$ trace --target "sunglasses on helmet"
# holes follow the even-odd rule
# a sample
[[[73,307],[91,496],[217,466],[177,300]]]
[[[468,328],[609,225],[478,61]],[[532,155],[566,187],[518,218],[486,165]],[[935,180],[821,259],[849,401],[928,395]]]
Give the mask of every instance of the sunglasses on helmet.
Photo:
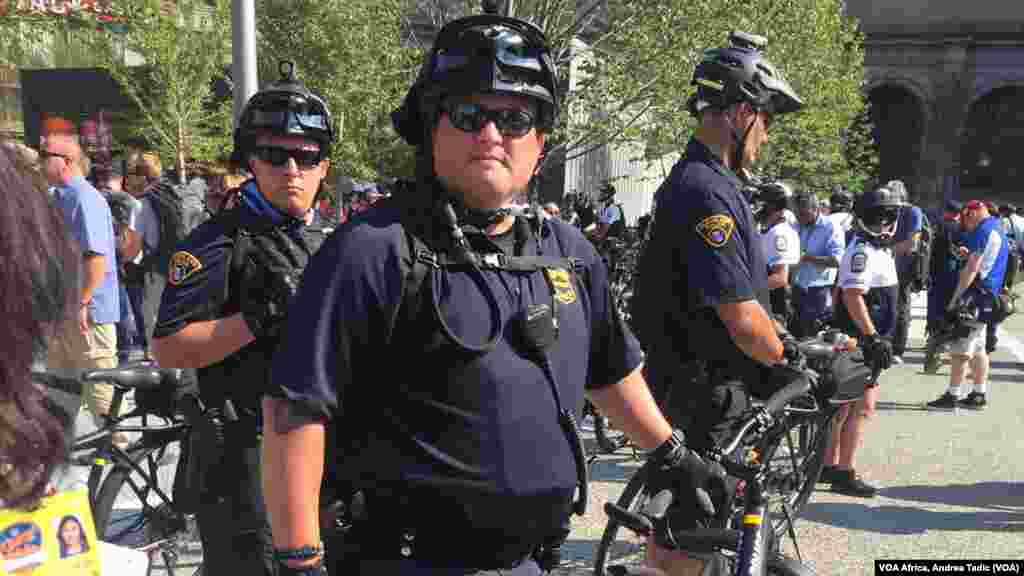
[[[472,133],[482,130],[488,122],[493,122],[502,136],[519,138],[527,134],[535,125],[534,115],[526,109],[518,108],[490,109],[475,103],[463,102],[445,104],[442,109],[447,113],[450,124],[460,130]]]
[[[498,24],[487,27],[477,27],[452,31],[452,37],[438,39],[439,46],[449,46],[439,49],[435,55],[432,70],[436,75],[464,68],[480,56],[478,47],[482,40],[493,46],[495,59],[501,64],[510,67],[533,71],[539,73],[543,72],[546,41],[540,31],[520,30]],[[465,39],[471,31],[478,35],[471,40]]]
[[[303,168],[311,168],[319,164],[322,159],[322,155],[320,150],[312,150],[296,149],[272,146],[257,146],[253,148],[253,155],[262,161],[266,162],[276,167],[281,167],[286,165],[289,158],[293,159],[298,167]]]
[[[253,129],[264,129],[274,132],[286,131],[289,127],[296,124],[305,130],[328,131],[326,115],[318,111],[313,106],[308,106],[303,109],[284,108],[280,109],[266,109],[254,108],[249,111],[246,125]]]

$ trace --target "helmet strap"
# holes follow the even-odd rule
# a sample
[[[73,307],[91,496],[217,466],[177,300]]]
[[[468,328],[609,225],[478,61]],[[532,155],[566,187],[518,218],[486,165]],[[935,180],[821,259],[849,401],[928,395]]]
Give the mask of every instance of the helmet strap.
[[[730,167],[737,176],[744,180],[745,172],[742,165],[745,144],[756,121],[756,116],[742,132],[730,118],[731,132],[734,146],[731,159],[732,163]]]

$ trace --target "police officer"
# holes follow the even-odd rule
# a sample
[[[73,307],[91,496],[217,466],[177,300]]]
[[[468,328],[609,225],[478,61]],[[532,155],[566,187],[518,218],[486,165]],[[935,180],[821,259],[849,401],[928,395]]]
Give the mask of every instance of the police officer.
[[[335,549],[326,551],[332,573],[382,576],[472,574],[534,576],[552,564],[572,510],[583,512],[586,464],[575,428],[586,387],[594,404],[621,427],[659,465],[653,481],[679,482],[680,496],[696,499],[695,485],[720,489],[722,474],[689,451],[657,410],[640,372],[641,350],[615,311],[604,265],[591,244],[567,223],[509,207],[528,186],[559,110],[556,72],[545,37],[536,26],[514,18],[485,13],[452,21],[442,28],[401,108],[392,115],[397,132],[417,150],[417,180],[338,229],[307,268],[271,373],[276,390],[264,400],[266,492],[282,574],[318,574],[324,560],[316,517],[316,493],[326,466],[329,479],[349,478],[358,492],[341,567]],[[707,485],[706,471],[716,471],[714,485]]]
[[[893,339],[894,363],[902,364],[909,336],[909,327],[911,319],[911,292],[921,288],[925,278],[920,278],[923,267],[919,269],[915,265],[915,255],[920,249],[924,227],[925,217],[920,207],[908,203],[901,212],[893,250],[896,260],[900,286],[900,295],[897,310],[897,324]]]
[[[621,204],[615,203],[616,189],[611,183],[605,182],[601,189],[601,194],[599,198],[602,208],[598,220],[598,226],[594,235],[598,241],[602,241],[608,238],[621,238],[625,232],[626,225],[624,212]]]
[[[803,101],[757,47],[731,42],[729,46],[705,51],[691,81],[697,88],[687,107],[700,123],[683,156],[656,193],[654,215],[648,231],[650,239],[641,260],[638,293],[646,306],[634,309],[641,317],[647,355],[646,368],[652,389],[667,391],[662,403],[674,424],[685,428],[689,443],[706,449],[723,439],[749,404],[749,389],[760,383],[773,381],[773,365],[783,362],[785,349],[770,315],[768,267],[740,176],[756,161],[774,117],[802,109]],[[702,523],[690,510],[688,518],[679,518],[680,529]]]
[[[328,169],[328,156],[334,137],[330,115],[324,101],[295,80],[291,63],[281,63],[282,78],[253,95],[244,108],[234,135],[234,155],[247,165],[254,177],[242,186],[239,207],[221,212],[195,230],[175,251],[155,333],[154,352],[161,366],[197,368],[201,399],[210,412],[213,425],[200,429],[199,446],[215,450],[201,482],[203,487],[197,517],[204,549],[204,568],[207,574],[276,574],[259,474],[260,397],[266,385],[272,354],[278,343],[281,324],[301,271],[324,239],[323,231],[307,226],[315,198]]]
[[[788,323],[791,313],[789,287],[789,275],[790,267],[800,263],[800,243],[797,233],[785,218],[785,211],[793,203],[793,193],[789,186],[782,182],[770,182],[760,186],[758,195],[763,206],[758,215],[759,222],[764,227],[761,242],[768,266],[768,287],[770,291],[771,312],[782,319],[784,324]]]
[[[888,369],[892,362],[891,335],[895,329],[897,313],[898,285],[895,261],[891,250],[901,209],[905,206],[905,191],[899,181],[893,181],[865,193],[858,200],[856,207],[855,235],[847,249],[840,266],[838,282],[840,297],[836,307],[835,327],[859,339],[866,360],[880,370]],[[844,406],[837,417],[830,444],[826,451],[822,482],[831,482],[833,491],[851,496],[872,497],[878,490],[864,481],[854,470],[854,458],[862,439],[867,421],[874,412],[878,391],[875,385],[868,389],[854,407]]]

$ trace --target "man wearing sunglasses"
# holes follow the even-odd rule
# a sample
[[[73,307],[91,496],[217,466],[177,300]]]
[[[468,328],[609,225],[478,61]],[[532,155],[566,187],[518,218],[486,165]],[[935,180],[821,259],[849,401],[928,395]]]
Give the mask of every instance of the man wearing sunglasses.
[[[362,492],[346,541],[344,565],[328,550],[331,574],[537,576],[557,564],[557,551],[568,532],[569,515],[584,508],[586,464],[576,425],[587,388],[594,403],[656,461],[655,469],[668,479],[686,479],[690,498],[713,482],[715,471],[685,447],[658,411],[640,373],[642,352],[613,307],[605,266],[589,241],[567,223],[512,206],[530,184],[558,111],[558,82],[547,42],[538,27],[517,19],[487,13],[456,20],[443,27],[402,107],[392,116],[397,132],[417,149],[417,180],[338,229],[306,270],[271,377],[278,390],[264,400],[266,469],[290,472],[267,475],[267,495],[276,547],[319,549],[315,493],[325,473],[333,487],[343,475]],[[314,574],[318,560],[297,553],[287,564],[291,574]]]
[[[900,212],[906,204],[906,192],[902,182],[894,180],[864,193],[856,202],[855,234],[840,263],[838,283],[840,294],[836,307],[835,327],[859,339],[866,360],[882,371],[891,367],[893,357],[891,338],[897,324],[899,285],[892,248],[895,243]],[[855,454],[861,443],[867,423],[874,412],[879,390],[876,383],[865,391],[864,395],[853,407],[843,406],[834,425],[831,441],[825,452],[825,465],[820,482],[831,483],[832,491],[852,496],[873,497],[878,489],[864,481],[854,469]]]
[[[198,491],[197,518],[204,550],[203,570],[207,574],[272,575],[277,571],[262,492],[259,462],[260,398],[267,385],[270,360],[281,336],[281,327],[300,274],[323,240],[323,231],[309,225],[314,202],[328,169],[328,156],[334,137],[329,113],[323,100],[294,79],[292,67],[282,64],[282,78],[253,95],[242,111],[234,137],[234,157],[255,176],[241,186],[239,205],[222,211],[194,229],[173,254],[154,337],[153,352],[161,366],[196,369],[201,400],[210,420],[193,431],[192,454],[201,461],[199,477],[190,479],[190,487]]]

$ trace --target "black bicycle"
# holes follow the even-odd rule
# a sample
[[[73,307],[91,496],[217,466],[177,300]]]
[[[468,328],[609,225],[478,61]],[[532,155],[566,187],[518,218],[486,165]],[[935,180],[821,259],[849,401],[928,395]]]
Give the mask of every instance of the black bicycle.
[[[113,383],[114,391],[110,412],[119,416],[106,416],[100,429],[74,439],[71,449],[71,463],[90,466],[88,489],[97,535],[105,541],[147,552],[150,557],[150,573],[154,567],[154,557],[160,557],[163,569],[171,576],[175,576],[182,551],[195,551],[198,546],[194,518],[174,503],[172,485],[181,467],[172,474],[167,469],[176,445],[179,456],[187,444],[192,418],[198,415],[199,405],[187,395],[181,395],[183,370],[157,368],[153,363],[139,362],[112,369],[87,371],[78,380],[62,378],[46,372],[34,372],[32,378],[43,385],[81,396],[83,382]],[[135,408],[122,414],[121,409],[128,392],[134,392]],[[125,447],[114,442],[115,435],[126,435],[130,440]],[[201,565],[193,572],[193,576],[202,575]]]
[[[723,448],[704,455],[712,460],[722,462],[729,474],[741,481],[728,516],[728,526],[740,525],[753,509],[764,510],[757,514],[774,547],[789,533],[799,554],[793,523],[812,493],[823,466],[823,454],[830,435],[831,420],[841,405],[856,400],[877,376],[857,353],[849,353],[832,334],[801,342],[800,347],[807,359],[803,378],[777,392],[762,404],[754,406],[733,439]],[[595,576],[644,573],[620,571],[637,568],[644,557],[646,538],[642,529],[622,534],[621,527],[637,528],[636,515],[665,504],[646,491],[649,468],[645,463],[633,476],[615,504],[605,505],[609,518],[596,554]],[[728,533],[731,538],[739,533],[735,530],[716,530],[681,536],[676,542],[687,546],[665,546],[670,549],[703,550],[712,542],[736,544],[736,540],[724,540],[719,536]],[[719,546],[715,549],[736,550],[735,546]],[[798,573],[779,570],[778,574]],[[763,574],[755,571],[737,574]]]

